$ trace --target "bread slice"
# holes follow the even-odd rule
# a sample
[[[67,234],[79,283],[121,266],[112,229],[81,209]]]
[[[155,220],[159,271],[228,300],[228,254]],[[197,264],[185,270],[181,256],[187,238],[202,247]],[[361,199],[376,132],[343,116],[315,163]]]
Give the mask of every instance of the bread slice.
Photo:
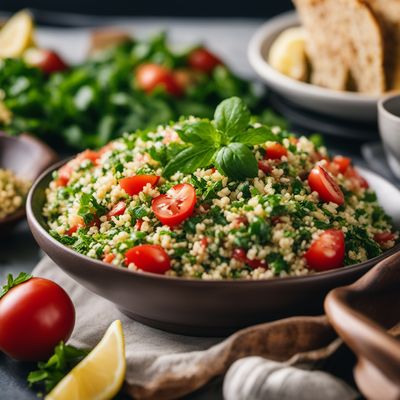
[[[347,90],[349,80],[354,81],[356,91],[368,94],[379,94],[385,91],[384,54],[382,34],[379,23],[368,5],[363,0],[293,0],[307,33],[306,40],[306,49],[312,65],[311,83],[336,90]]]
[[[387,88],[390,89],[400,90],[400,0],[364,0],[369,4],[376,16],[381,26],[384,35],[385,57],[385,69],[387,80]]]

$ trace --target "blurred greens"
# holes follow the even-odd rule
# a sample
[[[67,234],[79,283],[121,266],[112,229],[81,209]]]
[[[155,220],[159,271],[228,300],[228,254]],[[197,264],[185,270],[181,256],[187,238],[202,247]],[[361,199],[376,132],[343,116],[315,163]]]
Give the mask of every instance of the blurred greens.
[[[187,56],[193,47],[181,53],[172,52],[163,33],[147,41],[131,41],[105,51],[79,65],[73,67],[66,72],[56,73],[48,77],[39,70],[26,64],[23,60],[15,59],[0,60],[0,99],[12,113],[12,120],[7,124],[0,121],[0,128],[13,135],[23,132],[31,132],[59,148],[67,146],[74,149],[99,148],[116,136],[139,129],[148,129],[177,119],[181,116],[194,115],[200,117],[211,117],[216,106],[221,100],[233,96],[240,96],[254,113],[261,112],[261,98],[256,95],[252,84],[236,76],[225,66],[217,66],[210,76],[196,71],[194,84],[190,85],[182,97],[173,97],[160,88],[149,95],[135,88],[134,71],[137,66],[143,63],[152,62],[162,64],[174,70],[187,68]],[[268,110],[259,116],[265,122],[285,123]]]

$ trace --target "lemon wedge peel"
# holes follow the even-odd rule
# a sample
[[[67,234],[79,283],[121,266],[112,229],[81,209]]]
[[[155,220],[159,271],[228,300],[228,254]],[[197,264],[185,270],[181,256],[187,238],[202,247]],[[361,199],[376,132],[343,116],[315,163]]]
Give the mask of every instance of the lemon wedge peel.
[[[93,350],[59,382],[55,388],[46,396],[45,400],[107,400],[113,398],[118,392],[122,386],[125,377],[126,369],[125,344],[123,331],[121,322],[116,319],[110,326],[101,340]]]
[[[287,29],[280,33],[271,46],[268,56],[268,63],[275,69],[285,75],[300,81],[306,81],[308,74],[308,66],[305,46],[306,36],[304,28],[300,27],[293,27]]]
[[[27,10],[22,10],[14,15],[8,20],[0,31],[0,58],[20,58],[26,49],[33,46],[35,42],[34,37],[34,23],[31,15]]]

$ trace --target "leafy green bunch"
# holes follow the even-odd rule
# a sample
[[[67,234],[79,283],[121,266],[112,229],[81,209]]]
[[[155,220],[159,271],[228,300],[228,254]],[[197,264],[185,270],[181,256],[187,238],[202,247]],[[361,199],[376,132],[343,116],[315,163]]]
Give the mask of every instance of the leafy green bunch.
[[[186,173],[192,173],[197,169],[215,165],[220,173],[232,179],[239,180],[256,177],[258,172],[257,160],[250,147],[270,141],[277,141],[277,136],[267,126],[254,127],[250,124],[251,116],[250,112],[244,101],[237,97],[232,97],[221,102],[217,107],[212,121],[205,119],[185,124],[178,134],[181,140],[189,145],[169,161],[164,170],[164,175],[168,177],[179,171]]]

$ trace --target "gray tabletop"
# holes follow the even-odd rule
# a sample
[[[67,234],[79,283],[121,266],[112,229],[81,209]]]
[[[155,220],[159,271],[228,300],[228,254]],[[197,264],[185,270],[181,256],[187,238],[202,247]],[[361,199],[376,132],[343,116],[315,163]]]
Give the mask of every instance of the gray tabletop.
[[[168,32],[171,39],[177,46],[198,42],[202,42],[218,53],[238,74],[250,79],[256,79],[255,73],[251,69],[246,56],[247,44],[251,36],[263,21],[249,20],[147,19],[134,19],[100,20],[101,24],[106,22],[110,25],[117,24],[137,36],[144,36],[164,30]],[[30,233],[28,226],[25,221],[12,233],[0,241],[0,278],[3,283],[8,273],[17,274],[22,271],[30,272],[39,260],[41,256],[41,252]],[[71,62],[78,62],[84,58],[87,50],[89,34],[88,29],[76,28],[60,29],[52,28],[38,29],[38,41],[42,46],[56,49]],[[37,398],[34,392],[29,389],[25,382],[27,372],[33,367],[29,364],[15,363],[0,353],[0,398],[20,400]],[[330,139],[329,144],[334,148],[339,148],[347,154],[352,156],[356,163],[365,166],[365,162],[361,157],[361,147],[356,144],[346,144],[343,138],[338,139]],[[385,167],[383,156],[379,146],[375,146],[372,153],[366,153],[368,157],[377,156],[379,161],[376,165],[381,168],[380,172],[390,179],[390,174]],[[210,398],[212,391],[214,399],[221,397],[220,390],[215,388],[201,391],[191,398]]]

